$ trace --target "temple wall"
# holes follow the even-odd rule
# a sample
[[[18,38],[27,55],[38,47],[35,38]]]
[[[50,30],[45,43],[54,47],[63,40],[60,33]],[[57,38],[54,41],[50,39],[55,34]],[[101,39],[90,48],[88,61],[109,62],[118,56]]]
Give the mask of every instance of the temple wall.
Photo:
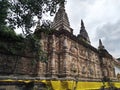
[[[75,79],[82,80],[80,79],[91,80],[101,80],[102,77],[103,79],[103,70],[101,66],[101,64],[102,60],[99,59],[100,55],[98,51],[97,50],[95,51],[88,47],[84,46],[84,45],[77,42],[63,34],[59,35],[55,35],[53,34],[45,37],[45,35],[42,32],[43,37],[44,36],[43,40],[42,38],[42,43],[44,43],[43,47],[46,52],[48,52],[48,61],[46,65],[44,65],[44,68],[46,68],[46,71],[44,69],[44,73],[45,71],[47,76],[47,77],[52,78],[61,79],[59,78],[70,79]],[[114,68],[112,65],[111,67],[109,66],[114,64],[113,63],[111,58],[103,57],[104,60],[103,61],[106,62],[107,69],[109,69],[109,73],[108,77],[112,78],[115,77],[114,74]],[[46,46],[45,44],[46,42]]]

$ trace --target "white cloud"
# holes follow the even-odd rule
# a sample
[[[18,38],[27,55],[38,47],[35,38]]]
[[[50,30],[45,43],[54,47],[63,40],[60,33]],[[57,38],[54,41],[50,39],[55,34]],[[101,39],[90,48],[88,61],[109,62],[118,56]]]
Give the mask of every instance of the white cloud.
[[[85,26],[90,38],[92,45],[96,47],[97,49],[98,45],[98,41],[100,37],[103,41],[103,43],[106,48],[113,56],[118,57],[120,56],[120,50],[117,48],[120,48],[120,39],[119,35],[120,31],[120,11],[119,13],[120,5],[120,0],[68,0],[66,6],[66,11],[68,15],[71,27],[72,28],[74,29],[74,34],[78,35],[77,34],[79,33],[81,25],[80,27],[81,18],[82,19],[83,19]],[[44,19],[49,19],[53,20],[53,16],[51,19],[47,13],[44,17]]]
[[[120,0],[68,0],[66,6],[66,11],[67,11],[71,26],[74,30],[74,33],[77,34],[79,33],[80,27],[80,20],[83,19],[86,27],[86,29],[89,35],[93,46],[97,47],[98,46],[98,42],[99,38],[103,38],[101,39],[105,42],[107,43],[104,43],[108,50],[108,51],[112,52],[110,53],[116,57],[119,57],[120,53],[119,55],[120,50],[119,52],[118,48],[120,48],[120,43],[118,47],[118,43],[120,39],[118,34],[120,31],[120,27],[118,27],[120,24],[120,23],[118,24],[119,19],[120,21],[120,11],[119,13],[120,5]],[[110,43],[111,41],[112,45],[108,45],[108,41]],[[100,37],[100,34],[102,36]],[[97,34],[98,36],[96,36]],[[116,46],[117,44],[117,47]]]

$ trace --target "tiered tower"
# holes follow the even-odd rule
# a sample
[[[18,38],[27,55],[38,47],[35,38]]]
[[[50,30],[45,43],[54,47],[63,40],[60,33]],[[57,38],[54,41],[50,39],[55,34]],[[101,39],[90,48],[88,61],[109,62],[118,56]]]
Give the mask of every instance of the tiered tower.
[[[85,41],[90,44],[90,40],[87,32],[85,28],[83,20],[81,20],[81,27],[79,35],[78,33],[78,38],[84,41]]]
[[[62,30],[62,29],[66,30],[70,32],[72,32],[72,28],[71,30],[70,26],[67,14],[65,10],[65,6],[64,3],[61,3],[59,7],[58,11],[55,16],[54,20],[51,27],[55,29],[56,30]]]

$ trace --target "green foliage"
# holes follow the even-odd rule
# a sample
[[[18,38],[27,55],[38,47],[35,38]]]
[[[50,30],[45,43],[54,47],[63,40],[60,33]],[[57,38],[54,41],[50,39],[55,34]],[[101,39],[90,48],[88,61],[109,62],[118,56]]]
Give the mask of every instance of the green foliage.
[[[7,17],[7,12],[9,5],[8,1],[6,0],[0,0],[0,28],[1,30],[1,26],[6,24],[5,20]]]
[[[43,14],[44,13],[49,12],[51,16],[52,15],[56,12],[56,6],[60,3],[65,1],[63,0],[1,0],[0,3],[0,35],[0,39],[4,41],[5,40],[10,43],[5,44],[4,42],[1,43],[0,48],[2,48],[2,47],[7,51],[14,54],[20,50],[21,51],[27,48],[26,46],[28,46],[31,51],[29,52],[35,52],[36,58],[36,60],[40,60],[44,62],[46,62],[47,58],[47,53],[42,50],[41,51],[40,41],[39,39],[32,35],[30,35],[31,31],[30,28],[36,24],[36,20],[34,20],[34,18],[36,15],[39,20],[42,18]],[[50,28],[50,23],[52,22],[46,21],[48,22],[43,22],[42,26],[41,26],[43,31],[47,34],[51,33],[53,31]],[[25,38],[24,38],[21,36],[16,34],[13,29],[17,26],[22,28],[23,32],[28,36]],[[7,21],[7,26],[6,24]],[[11,44],[12,43],[14,44]]]
[[[51,28],[51,26],[52,22],[49,20],[44,20],[42,23],[42,25],[38,25],[34,34],[37,36],[38,39],[40,37],[39,33],[41,32],[45,32],[43,33],[47,35],[54,33],[52,32],[55,32],[55,29]]]
[[[53,23],[49,20],[46,20],[45,22],[45,19],[42,23],[41,27],[41,31],[47,34],[49,34],[53,32],[54,31],[51,27],[51,23]]]
[[[35,56],[34,55],[35,59],[35,61],[34,59],[32,63],[36,63],[38,61],[47,62],[47,53],[41,49],[41,45],[39,37],[38,39],[35,35],[30,35],[26,37],[26,41],[28,41],[27,46],[28,44],[30,52],[33,52]]]
[[[5,26],[6,25],[1,25],[2,29],[0,31],[0,50],[2,50],[7,53],[14,54],[18,54],[23,53],[24,49],[25,49],[25,45],[23,36],[21,35],[17,35],[14,30],[9,27]]]
[[[5,26],[6,25],[1,25],[2,29],[0,31],[0,38],[8,41],[8,42],[11,41],[22,41],[23,39],[22,35],[16,35],[15,31],[9,27]]]
[[[41,47],[40,38],[36,37],[35,35],[31,35],[31,34],[27,36],[25,37],[27,38],[24,38],[20,35],[15,35],[17,34],[13,31],[15,30],[10,29],[9,27],[3,26],[3,28],[4,29],[0,30],[0,52],[1,50],[3,51],[10,54],[23,55],[27,53],[32,53],[35,58],[32,63],[35,63],[39,61],[46,62],[47,60],[47,53],[41,49]]]
[[[38,38],[33,35],[30,35],[25,38],[24,38],[21,40],[17,38],[15,39],[15,36],[13,39],[14,34],[12,32],[13,36],[12,37],[10,36],[9,41],[5,41],[4,39],[0,41],[0,51],[10,54],[23,56],[27,54],[29,55],[31,52],[32,57],[34,57],[34,61],[33,59],[31,63],[34,64],[35,64],[39,61],[43,62],[47,62],[47,53],[41,49],[41,45],[39,41],[40,41]],[[6,34],[10,35],[8,34],[10,32],[8,32],[5,34],[5,32],[4,31],[4,35],[8,35]],[[12,40],[16,40],[17,41],[14,41]],[[10,31],[11,34],[11,29]],[[7,31],[9,30],[5,30]],[[19,37],[18,35],[17,37]],[[12,42],[9,42],[10,41]]]
[[[24,43],[20,42],[9,43],[5,42],[0,42],[0,51],[2,51],[6,53],[11,54],[19,55],[23,54],[25,48],[24,44],[25,45]]]
[[[24,34],[29,35],[31,32],[30,28],[34,26],[36,23],[37,19],[34,19],[35,15],[38,19],[41,19],[44,13],[45,13],[49,12],[51,16],[52,15],[56,12],[56,9],[58,8],[56,8],[58,4],[64,2],[64,0],[1,0],[0,3],[1,7],[0,5],[0,11],[1,15],[0,16],[0,21],[1,19],[0,23],[5,23],[6,20],[8,24],[11,28],[20,27],[22,28]]]

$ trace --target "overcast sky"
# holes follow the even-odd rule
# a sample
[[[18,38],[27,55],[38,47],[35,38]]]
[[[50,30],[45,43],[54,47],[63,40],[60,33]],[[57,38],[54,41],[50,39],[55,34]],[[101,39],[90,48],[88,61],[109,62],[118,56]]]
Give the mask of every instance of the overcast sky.
[[[98,43],[99,39],[101,39],[105,47],[115,58],[120,57],[120,24],[120,0],[67,0],[66,7],[66,11],[68,15],[71,27],[72,28],[74,29],[74,34],[76,35],[78,34],[80,29],[80,25],[81,19],[83,19],[85,26],[90,38],[92,45],[93,46],[97,48],[98,47]]]
[[[120,0],[67,0],[67,3],[65,5],[71,27],[74,31],[75,36],[76,35],[79,34],[80,29],[80,25],[81,19],[83,19],[86,29],[90,38],[90,39],[92,46],[96,47],[96,48],[98,47],[99,39],[101,39],[105,48],[109,51],[111,55],[116,58],[120,57],[120,24]],[[53,16],[51,19],[47,14],[44,18],[49,17],[47,18],[53,20]]]

